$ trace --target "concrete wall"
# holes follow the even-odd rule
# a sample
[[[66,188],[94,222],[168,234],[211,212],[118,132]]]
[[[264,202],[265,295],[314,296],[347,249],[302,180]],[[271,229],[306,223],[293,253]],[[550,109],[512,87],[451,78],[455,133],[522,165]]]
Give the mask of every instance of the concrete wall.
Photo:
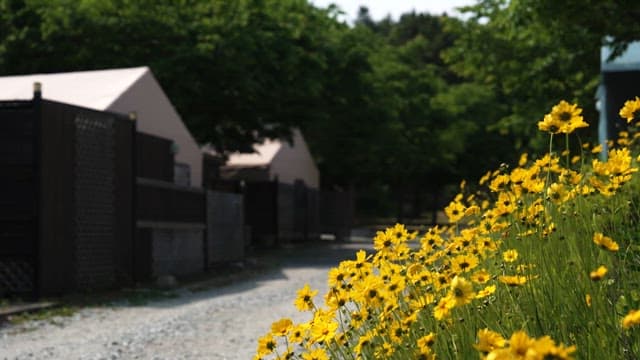
[[[213,265],[217,264],[243,260],[245,251],[245,235],[243,195],[239,194],[207,191],[207,239],[208,265]]]
[[[203,234],[203,230],[197,229],[177,229],[152,229],[152,276],[156,277],[164,275],[186,275],[204,272]]]
[[[155,78],[149,70],[144,75],[107,108],[107,110],[127,114],[131,112],[136,112],[138,117],[137,124],[138,131],[162,137],[173,140],[178,147],[178,151],[175,155],[175,162],[189,164],[191,171],[191,186],[200,187],[202,180],[202,155],[201,150]]]
[[[315,189],[319,189],[319,171],[312,157],[307,144],[299,130],[294,130],[293,139],[293,147],[286,141],[282,141],[282,146],[275,156],[270,166],[271,179],[277,176],[279,182],[289,184],[294,184],[297,179],[302,180],[310,188]]]

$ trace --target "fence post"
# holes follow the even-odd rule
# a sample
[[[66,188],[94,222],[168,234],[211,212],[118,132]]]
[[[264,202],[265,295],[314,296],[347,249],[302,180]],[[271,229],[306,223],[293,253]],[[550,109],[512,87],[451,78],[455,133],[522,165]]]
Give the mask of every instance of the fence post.
[[[42,256],[41,246],[42,238],[42,226],[41,222],[42,218],[42,182],[44,181],[42,177],[42,117],[42,86],[40,82],[34,82],[33,87],[33,97],[32,101],[33,107],[33,123],[34,127],[33,148],[33,159],[35,198],[36,215],[35,224],[34,246],[33,248],[35,253],[33,257],[34,272],[33,277],[33,296],[38,299],[42,294],[41,288],[42,286],[40,273]]]

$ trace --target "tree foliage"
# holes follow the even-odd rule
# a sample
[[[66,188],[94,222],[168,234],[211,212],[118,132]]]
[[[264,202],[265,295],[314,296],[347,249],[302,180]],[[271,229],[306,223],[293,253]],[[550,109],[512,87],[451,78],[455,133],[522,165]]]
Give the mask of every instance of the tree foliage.
[[[640,7],[632,1],[597,0],[556,2],[549,0],[481,0],[466,8],[466,20],[411,12],[395,20],[389,17],[376,22],[363,7],[352,26],[338,21],[339,8],[318,9],[305,0],[0,0],[0,75],[84,70],[149,65],[198,141],[211,144],[222,153],[251,150],[251,144],[268,137],[289,137],[291,128],[301,127],[321,170],[323,187],[354,187],[374,202],[387,196],[415,201],[414,212],[419,212],[426,194],[437,194],[463,178],[477,178],[483,170],[514,159],[518,155],[512,149],[523,150],[542,146],[534,124],[560,99],[579,103],[587,113],[595,111],[592,100],[598,82],[600,45],[609,44],[619,50],[638,36]]]

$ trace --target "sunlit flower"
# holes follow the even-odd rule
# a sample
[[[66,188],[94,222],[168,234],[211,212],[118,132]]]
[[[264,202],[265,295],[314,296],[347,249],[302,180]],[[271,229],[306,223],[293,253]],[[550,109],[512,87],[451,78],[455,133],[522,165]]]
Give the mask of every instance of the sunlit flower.
[[[450,311],[454,308],[456,304],[456,300],[448,296],[442,298],[434,308],[433,312],[434,316],[437,320],[441,320],[449,315]]]
[[[271,325],[271,331],[273,335],[280,336],[286,336],[289,331],[293,326],[293,322],[289,319],[288,318],[284,318],[280,320],[275,322]]]
[[[482,298],[484,298],[496,292],[496,286],[494,285],[489,285],[479,291],[478,292],[475,297],[479,299]]]
[[[528,160],[528,154],[526,153],[522,153],[520,156],[518,163],[518,164],[520,167],[524,167],[526,164]]]
[[[560,203],[565,202],[570,199],[571,192],[567,191],[566,187],[562,184],[556,183],[552,183],[547,190],[547,195],[548,199],[555,203]]]
[[[462,219],[464,215],[466,209],[464,205],[461,203],[456,201],[452,201],[445,209],[445,213],[451,223],[455,223]]]
[[[459,276],[455,276],[451,282],[449,296],[455,300],[456,306],[464,305],[470,303],[473,299],[475,295],[473,291],[472,283],[464,278]]]
[[[354,347],[354,351],[356,355],[361,355],[363,351],[370,347],[372,345],[372,341],[374,334],[370,332],[369,332],[359,337],[357,345]]]
[[[305,337],[306,331],[308,328],[308,324],[303,324],[296,325],[290,330],[289,335],[289,341],[292,343],[301,343]]]
[[[596,281],[598,281],[602,279],[607,274],[608,270],[605,266],[602,266],[598,267],[595,271],[591,271],[590,274],[590,276],[591,280]]]
[[[524,276],[501,276],[497,279],[501,282],[509,286],[518,286],[523,285],[527,282],[527,278]]]
[[[601,233],[595,233],[593,237],[593,242],[597,245],[604,249],[614,252],[618,251],[619,249],[619,245],[611,238],[606,236]]]
[[[335,337],[336,331],[338,327],[338,323],[332,318],[332,312],[326,312],[318,311],[315,315],[310,327],[311,338],[315,342],[327,342],[331,340]]]
[[[296,300],[295,298],[294,304],[298,310],[302,311],[306,311],[314,309],[313,297],[317,295],[318,290],[311,290],[309,284],[305,284],[302,289],[298,290]]]
[[[418,339],[417,342],[418,347],[421,352],[428,353],[431,351],[431,348],[435,342],[435,333],[431,332],[430,333]]]
[[[562,133],[567,134],[571,133],[578,128],[588,127],[588,125],[583,119],[581,115],[582,109],[575,104],[570,104],[563,100],[552,108],[551,113],[547,114],[542,121],[537,124],[539,129],[553,134]]]
[[[268,334],[258,339],[258,342],[257,355],[262,356],[264,356],[270,354],[275,350],[277,346],[277,342],[276,341],[271,334]]]
[[[627,123],[631,123],[634,120],[638,120],[640,113],[637,111],[640,110],[640,98],[636,96],[634,100],[627,100],[624,104],[624,106],[620,109],[619,114],[622,118],[627,120]]]
[[[454,271],[459,273],[463,272],[467,272],[473,269],[478,265],[479,261],[477,257],[469,254],[459,255],[455,257],[452,261],[452,267]]]
[[[478,331],[477,335],[478,341],[474,346],[477,350],[485,354],[497,349],[503,348],[506,343],[505,339],[499,334],[486,328]]]
[[[518,254],[517,250],[513,249],[511,249],[504,252],[503,253],[503,260],[506,262],[510,263],[516,261],[518,258]]]
[[[630,327],[640,325],[640,309],[636,309],[638,310],[631,310],[622,320],[622,327],[625,329],[629,329]]]
[[[307,353],[303,353],[302,355],[302,359],[305,360],[329,360],[329,358],[326,352],[323,348],[316,348]]]
[[[513,333],[509,340],[509,352],[514,356],[513,359],[523,359],[527,358],[527,353],[528,355],[536,351],[533,348],[535,344],[535,340],[531,338],[523,331],[518,331]]]
[[[490,190],[494,192],[498,192],[506,190],[507,187],[510,181],[510,177],[507,175],[497,175],[491,182],[489,186]]]
[[[483,284],[489,281],[491,277],[490,273],[486,270],[484,269],[480,269],[482,270],[477,271],[471,276],[471,280],[479,284]]]

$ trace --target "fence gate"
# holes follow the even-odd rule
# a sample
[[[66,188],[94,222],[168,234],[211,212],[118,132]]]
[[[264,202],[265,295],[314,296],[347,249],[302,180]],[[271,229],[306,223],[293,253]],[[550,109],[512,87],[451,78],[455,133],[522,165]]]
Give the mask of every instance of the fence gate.
[[[2,175],[0,179],[0,297],[7,294],[20,295],[33,295],[36,289],[37,255],[36,251],[38,222],[37,199],[36,141],[37,132],[34,109],[29,102],[0,103],[0,171]]]

